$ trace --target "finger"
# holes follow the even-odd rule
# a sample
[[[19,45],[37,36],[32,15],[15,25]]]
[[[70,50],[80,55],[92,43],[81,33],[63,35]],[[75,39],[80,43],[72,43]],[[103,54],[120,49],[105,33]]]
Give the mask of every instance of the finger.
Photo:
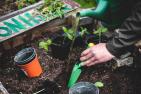
[[[83,61],[83,66],[85,66],[86,64],[86,66],[90,64],[91,64],[97,60],[95,59],[97,58],[93,57],[88,60],[84,62]]]
[[[94,63],[87,64],[88,67],[94,65],[95,65],[100,62],[96,61],[92,62]]]
[[[94,56],[92,52],[91,52],[86,55],[81,57],[80,59],[82,62],[87,60],[93,57]]]
[[[91,50],[89,49],[84,50],[81,54],[81,56],[84,56],[91,52]]]

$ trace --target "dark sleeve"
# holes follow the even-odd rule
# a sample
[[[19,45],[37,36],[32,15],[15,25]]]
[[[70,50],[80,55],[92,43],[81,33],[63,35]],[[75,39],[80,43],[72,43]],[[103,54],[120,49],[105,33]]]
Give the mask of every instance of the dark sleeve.
[[[139,4],[136,4],[132,11],[132,12],[131,16],[126,19],[119,29],[118,28],[114,34],[113,39],[107,42],[106,46],[109,52],[115,56],[117,57],[121,55],[124,50],[134,45],[137,41],[141,39],[141,2],[137,3]]]

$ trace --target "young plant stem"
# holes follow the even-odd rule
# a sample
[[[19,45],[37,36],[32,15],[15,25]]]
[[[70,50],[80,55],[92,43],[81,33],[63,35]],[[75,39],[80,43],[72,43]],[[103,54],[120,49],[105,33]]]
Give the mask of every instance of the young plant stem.
[[[102,31],[103,30],[100,30],[99,35],[99,43],[101,43],[102,37],[101,39]]]

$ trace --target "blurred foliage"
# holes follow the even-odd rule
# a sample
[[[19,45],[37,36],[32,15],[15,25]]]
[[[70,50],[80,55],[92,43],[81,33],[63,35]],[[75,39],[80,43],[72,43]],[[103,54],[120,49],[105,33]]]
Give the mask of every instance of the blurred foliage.
[[[65,12],[61,9],[64,7],[64,3],[62,2],[60,1],[62,0],[44,0],[44,5],[39,8],[38,11],[47,18],[50,18],[51,19],[57,16],[62,17],[62,16],[64,13]]]
[[[20,9],[21,9],[32,4],[33,4],[37,2],[37,0],[16,0],[16,4],[19,10]]]
[[[96,7],[96,3],[95,0],[73,0],[78,3],[79,3],[82,8],[89,8]]]

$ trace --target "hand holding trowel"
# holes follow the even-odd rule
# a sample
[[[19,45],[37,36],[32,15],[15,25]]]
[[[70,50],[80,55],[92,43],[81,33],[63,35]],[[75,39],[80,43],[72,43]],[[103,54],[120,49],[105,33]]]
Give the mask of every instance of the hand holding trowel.
[[[73,86],[75,84],[79,77],[82,71],[82,69],[81,69],[83,65],[83,63],[81,62],[77,62],[74,66],[69,80],[68,85],[69,88]],[[89,43],[88,46],[89,47],[91,47],[95,45],[93,43]]]

